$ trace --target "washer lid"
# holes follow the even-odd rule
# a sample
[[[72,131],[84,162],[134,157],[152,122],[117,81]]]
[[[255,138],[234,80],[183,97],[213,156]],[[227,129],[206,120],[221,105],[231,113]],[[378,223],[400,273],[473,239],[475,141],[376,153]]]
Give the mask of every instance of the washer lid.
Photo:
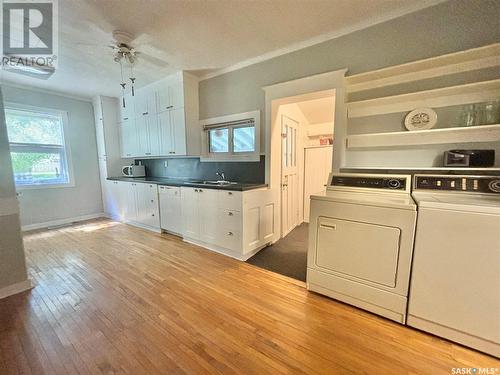
[[[402,193],[396,195],[393,191],[391,194],[383,193],[367,193],[343,191],[328,190],[311,196],[311,200],[315,200],[336,202],[372,206],[392,208],[414,210],[416,210],[416,205],[410,194]]]
[[[484,213],[500,214],[500,195],[484,194],[470,194],[458,192],[454,193],[418,192],[414,192],[413,196],[420,209],[425,207],[432,208],[445,209],[471,212]]]

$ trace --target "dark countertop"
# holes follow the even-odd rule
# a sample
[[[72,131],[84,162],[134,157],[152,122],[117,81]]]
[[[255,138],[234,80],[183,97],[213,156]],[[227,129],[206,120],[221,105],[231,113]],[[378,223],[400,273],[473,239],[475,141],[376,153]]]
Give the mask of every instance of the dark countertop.
[[[251,183],[240,183],[223,185],[205,184],[200,182],[200,180],[181,179],[175,178],[153,177],[108,177],[106,180],[131,182],[148,183],[152,183],[160,185],[195,187],[201,187],[207,189],[209,189],[239,191],[244,191],[267,187],[267,184]]]

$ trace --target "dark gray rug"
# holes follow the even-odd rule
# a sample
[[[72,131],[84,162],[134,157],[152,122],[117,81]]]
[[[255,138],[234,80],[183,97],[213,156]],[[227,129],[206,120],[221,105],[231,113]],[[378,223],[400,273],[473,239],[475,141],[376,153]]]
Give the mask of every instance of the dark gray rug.
[[[249,263],[268,270],[303,281],[306,280],[307,252],[308,228],[308,224],[304,223],[297,227],[284,238],[281,239],[273,245],[265,248],[246,261]]]

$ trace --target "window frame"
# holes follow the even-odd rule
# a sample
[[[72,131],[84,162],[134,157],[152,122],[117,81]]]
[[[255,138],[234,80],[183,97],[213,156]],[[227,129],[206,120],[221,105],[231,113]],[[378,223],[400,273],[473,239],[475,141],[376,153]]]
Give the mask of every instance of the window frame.
[[[75,187],[74,172],[71,151],[70,143],[67,135],[69,126],[69,116],[67,111],[44,107],[34,106],[11,102],[5,102],[4,111],[12,110],[30,112],[52,115],[60,117],[62,122],[62,127],[63,147],[57,145],[30,143],[31,144],[12,142],[9,141],[9,152],[16,152],[10,144],[14,144],[14,149],[19,149],[20,151],[23,147],[30,148],[33,150],[39,148],[43,150],[52,148],[57,149],[62,149],[60,152],[66,164],[68,178],[68,182],[63,183],[59,182],[38,183],[25,185],[15,183],[16,190],[28,190],[39,189],[37,190],[56,188],[62,188]]]
[[[260,110],[223,116],[200,121],[202,136],[202,154],[199,161],[205,162],[214,161],[247,161],[251,162],[256,161],[260,161]],[[237,122],[243,120],[251,120],[248,122],[253,122],[254,132],[254,151],[248,152],[234,152],[234,129],[238,128],[253,127],[248,124],[229,124],[232,122]],[[219,124],[229,123],[227,126],[220,126],[219,129],[228,129],[228,152],[210,152],[210,127]]]

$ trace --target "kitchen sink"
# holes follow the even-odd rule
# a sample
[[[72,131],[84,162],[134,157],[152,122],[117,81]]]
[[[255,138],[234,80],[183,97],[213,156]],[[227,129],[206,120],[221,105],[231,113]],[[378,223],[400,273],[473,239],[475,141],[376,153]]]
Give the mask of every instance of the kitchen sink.
[[[185,184],[198,185],[220,185],[218,186],[232,185],[237,184],[237,182],[222,180],[216,180],[218,181],[212,180],[206,180],[200,181],[202,180],[197,180],[195,181],[191,181],[185,182]]]
[[[228,181],[224,180],[219,180],[217,181],[203,181],[203,184],[214,185],[228,185],[237,184],[237,182]]]

